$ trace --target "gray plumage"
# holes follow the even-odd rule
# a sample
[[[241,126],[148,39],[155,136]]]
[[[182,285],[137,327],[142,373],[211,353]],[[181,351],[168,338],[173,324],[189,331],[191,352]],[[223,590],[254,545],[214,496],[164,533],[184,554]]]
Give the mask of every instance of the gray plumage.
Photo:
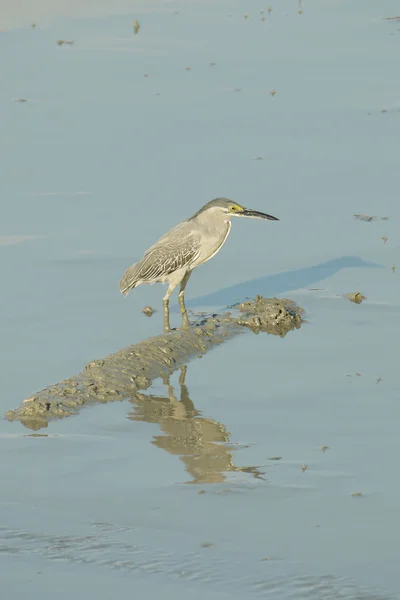
[[[200,247],[200,240],[198,235],[194,235],[186,231],[187,228],[182,223],[172,229],[162,237],[149,249],[145,253],[142,259],[130,267],[123,276],[120,282],[120,290],[123,295],[127,295],[131,289],[142,283],[154,283],[159,281],[165,282],[166,278],[174,272],[190,265],[195,260],[199,253]]]
[[[164,306],[164,330],[169,332],[169,298],[173,290],[180,284],[179,300],[182,316],[182,326],[190,326],[184,303],[184,290],[193,269],[210,259],[218,252],[225,242],[231,229],[231,216],[238,216],[279,220],[270,215],[247,209],[236,203],[226,198],[219,198],[209,202],[187,220],[180,223],[165,234],[150,248],[145,252],[142,259],[127,269],[120,281],[120,291],[125,296],[134,288],[144,283],[151,284],[156,282],[169,283],[169,287],[163,300]]]

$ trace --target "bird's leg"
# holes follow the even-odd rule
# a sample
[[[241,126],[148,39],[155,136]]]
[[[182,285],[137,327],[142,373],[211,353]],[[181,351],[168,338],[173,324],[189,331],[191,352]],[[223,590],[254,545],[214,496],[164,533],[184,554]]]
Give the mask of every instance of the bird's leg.
[[[181,373],[179,377],[179,383],[181,386],[186,384],[185,383],[185,382],[187,370],[187,366],[185,365],[184,364],[181,368]]]
[[[185,380],[186,380],[187,366],[181,366],[181,373],[179,377],[179,383],[181,388],[180,393],[180,401],[185,407],[186,419],[191,419],[199,414],[195,407],[194,403],[189,396],[189,392]]]
[[[164,330],[165,332],[169,332],[171,331],[169,318],[169,299],[172,292],[175,287],[175,286],[170,285],[163,299],[164,317]]]
[[[191,271],[187,271],[182,280],[180,286],[180,291],[178,297],[182,318],[182,328],[190,328],[190,322],[188,318],[186,309],[184,301],[184,291],[191,274]]]

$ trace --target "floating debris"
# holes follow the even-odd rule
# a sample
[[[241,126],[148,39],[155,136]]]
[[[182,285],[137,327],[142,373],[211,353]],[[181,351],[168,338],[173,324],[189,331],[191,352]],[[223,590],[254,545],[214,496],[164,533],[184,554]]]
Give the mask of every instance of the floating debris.
[[[257,161],[263,160],[263,157],[259,156],[253,159]]]
[[[322,291],[326,288],[308,288],[308,291]]]
[[[215,546],[215,544],[211,542],[203,542],[202,544],[201,542],[201,547],[204,548],[214,548]]]
[[[144,74],[144,77],[147,78],[148,76],[148,74]]]
[[[374,216],[370,216],[362,214],[354,214],[353,217],[359,220],[370,222],[374,220],[388,220],[389,218],[390,217],[384,216],[385,217]]]
[[[379,376],[377,376],[376,380],[376,384],[379,384],[382,380],[383,379]]]
[[[255,478],[260,479],[265,481],[265,477],[261,477],[266,473],[259,471],[260,467],[254,466],[246,466],[242,467],[236,467],[235,471],[253,474]]]
[[[400,16],[394,16],[396,17],[383,18],[383,20],[388,21],[395,21],[400,20]]]
[[[266,12],[264,10],[260,10],[260,14],[262,15]]]
[[[245,13],[244,15],[244,19],[246,19],[247,20],[249,16],[248,13]]]
[[[209,65],[211,67],[216,66],[216,63],[214,62],[210,62]]]
[[[36,23],[32,23],[31,26],[32,29],[34,30],[36,27],[37,26]]]
[[[133,27],[135,35],[139,32],[140,26],[139,21],[136,19],[135,18],[133,25]]]
[[[17,98],[13,100],[14,102],[21,103],[27,103],[28,101],[27,99],[23,98]]]
[[[321,446],[322,453],[323,452],[324,452],[329,449],[329,446],[325,445]]]
[[[361,497],[363,495],[362,492],[352,492],[351,495],[353,497]]]
[[[191,67],[185,67],[186,70],[189,71],[191,70]]]
[[[299,0],[298,3],[298,11],[297,11],[299,15],[303,14],[302,5],[302,0]]]
[[[356,372],[356,376],[360,377],[362,375],[358,372]]]
[[[224,87],[220,89],[222,90],[222,91],[231,93],[234,92],[241,92],[241,88]]]
[[[396,265],[394,263],[391,268],[393,273],[395,273],[396,269]]]
[[[274,456],[268,459],[269,460],[278,461],[282,459],[282,457],[280,456]]]
[[[74,40],[69,40],[71,41],[65,40],[58,40],[57,43],[60,47],[64,45],[68,45],[72,46],[74,44]]]
[[[384,244],[386,244],[388,240],[387,236],[383,236],[379,239],[383,240]]]
[[[356,293],[344,294],[344,296],[352,302],[357,304],[361,304],[363,300],[367,299],[368,298],[364,296],[360,293],[362,292],[354,292]]]
[[[260,19],[261,22],[264,22],[265,21],[265,17],[263,15]]]
[[[272,10],[272,8],[270,7],[268,7],[267,11],[269,15],[271,14]]]
[[[270,91],[270,94],[273,98],[276,94],[276,91],[277,90],[273,89]]]
[[[308,466],[304,464],[301,465],[302,472],[305,472],[308,468]]]
[[[152,308],[153,307],[147,306],[142,309],[142,313],[146,315],[147,317],[151,317],[156,311]]]
[[[202,489],[201,490],[200,489],[198,493],[199,495],[206,494],[206,491]]]

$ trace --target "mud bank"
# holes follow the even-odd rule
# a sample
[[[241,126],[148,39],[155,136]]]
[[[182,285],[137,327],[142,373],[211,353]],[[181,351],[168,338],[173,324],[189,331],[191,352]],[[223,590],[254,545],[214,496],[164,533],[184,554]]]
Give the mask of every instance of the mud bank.
[[[100,402],[121,401],[127,398],[134,398],[140,390],[148,389],[154,379],[166,377],[193,358],[202,356],[212,349],[248,328],[255,333],[264,332],[282,337],[292,330],[301,326],[303,310],[292,301],[287,299],[266,299],[259,296],[252,301],[247,301],[232,307],[232,312],[200,318],[189,330],[177,330],[146,339],[136,344],[125,348],[105,358],[92,361],[79,374],[44,389],[24,400],[20,406],[6,413],[4,417],[10,421],[18,420],[30,429],[39,429],[47,426],[48,421],[77,414],[82,406]]]

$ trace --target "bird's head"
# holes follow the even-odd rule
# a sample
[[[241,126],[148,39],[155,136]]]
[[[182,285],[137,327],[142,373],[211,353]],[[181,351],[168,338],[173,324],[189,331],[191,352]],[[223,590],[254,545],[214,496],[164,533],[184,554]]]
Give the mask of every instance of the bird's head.
[[[229,218],[232,217],[242,217],[264,219],[273,220],[277,221],[279,219],[271,215],[255,210],[246,208],[243,206],[227,198],[218,198],[209,202],[196,213],[193,218],[202,214],[211,213],[211,212],[215,215],[222,215]]]

